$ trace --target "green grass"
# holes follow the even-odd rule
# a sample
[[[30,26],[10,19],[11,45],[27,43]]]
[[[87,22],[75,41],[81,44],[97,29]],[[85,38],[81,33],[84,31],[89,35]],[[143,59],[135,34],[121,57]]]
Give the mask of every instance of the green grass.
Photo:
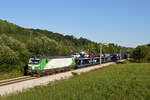
[[[14,78],[22,76],[24,76],[24,73],[23,72],[19,72],[14,70],[15,71],[7,72],[0,72],[0,80],[2,80]]]
[[[126,64],[119,64],[113,65],[107,68],[104,68],[94,71],[81,75],[76,76],[68,80],[63,80],[58,82],[54,82],[50,84],[47,86],[42,86],[34,88],[28,91],[3,98],[3,100],[150,100],[150,64],[144,63],[140,64],[132,63],[133,64],[128,63]]]

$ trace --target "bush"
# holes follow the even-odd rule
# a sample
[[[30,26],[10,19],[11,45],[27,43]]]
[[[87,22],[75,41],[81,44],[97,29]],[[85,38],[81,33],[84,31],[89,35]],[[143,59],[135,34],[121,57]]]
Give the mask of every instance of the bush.
[[[7,67],[11,67],[9,66],[10,64],[12,68],[13,65],[13,67],[17,65],[18,66],[20,67],[15,67],[14,69],[22,70],[25,65],[27,64],[30,54],[23,43],[19,42],[20,41],[13,39],[15,38],[8,37],[8,36],[3,34],[3,35],[0,36],[0,66],[3,66],[4,68],[4,65],[7,66],[6,69],[10,69]]]
[[[138,62],[150,62],[150,47],[148,46],[138,46],[133,52],[133,58]]]
[[[13,50],[6,46],[2,45],[0,45],[0,65],[3,64],[17,64],[17,63],[19,59],[18,53],[14,52]]]
[[[34,38],[34,40],[29,41],[27,45],[29,51],[36,55],[57,55],[59,52],[58,44],[55,40],[51,39],[47,38],[49,37],[44,36],[42,37],[39,38],[39,37]]]
[[[73,76],[77,76],[79,74],[75,72],[72,72],[72,73]]]
[[[20,51],[18,52],[23,51],[25,50],[25,45],[17,40],[13,39],[12,37],[8,37],[8,36],[4,34],[0,36],[0,43],[1,45],[5,45],[9,47],[10,48],[15,51]]]
[[[15,65],[7,64],[2,64],[0,67],[0,73],[10,72],[14,69]]]

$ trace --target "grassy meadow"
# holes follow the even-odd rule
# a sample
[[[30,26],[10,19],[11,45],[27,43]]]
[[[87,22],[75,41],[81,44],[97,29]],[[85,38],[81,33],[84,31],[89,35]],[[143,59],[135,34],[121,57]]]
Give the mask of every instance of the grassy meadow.
[[[24,76],[24,73],[23,72],[19,72],[14,70],[11,72],[0,72],[0,80],[2,80],[14,78]]]
[[[6,97],[0,98],[3,100],[150,100],[150,64],[146,63],[128,63],[124,64],[118,64],[112,65],[107,68],[104,68],[87,73],[79,76],[80,75],[74,75],[76,76],[68,80],[63,80],[58,82],[54,82],[46,86],[41,86],[31,89],[28,91],[21,93],[16,94]]]

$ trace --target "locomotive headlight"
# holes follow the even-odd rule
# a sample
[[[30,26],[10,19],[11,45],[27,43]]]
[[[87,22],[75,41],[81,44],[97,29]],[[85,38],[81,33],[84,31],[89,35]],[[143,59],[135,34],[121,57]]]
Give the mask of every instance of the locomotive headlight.
[[[30,67],[33,69],[31,70],[34,70],[34,66]]]

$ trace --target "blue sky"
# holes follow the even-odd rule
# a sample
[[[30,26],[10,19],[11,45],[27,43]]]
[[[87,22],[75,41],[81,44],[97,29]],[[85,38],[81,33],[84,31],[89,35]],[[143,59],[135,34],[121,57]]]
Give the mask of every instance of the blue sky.
[[[65,34],[73,35],[77,37],[84,37],[97,42],[109,43],[113,43],[129,47],[135,47],[139,45],[150,43],[150,5],[150,0],[1,0],[0,5],[0,19],[6,20],[26,28],[35,28],[46,29],[51,31],[60,33]]]

